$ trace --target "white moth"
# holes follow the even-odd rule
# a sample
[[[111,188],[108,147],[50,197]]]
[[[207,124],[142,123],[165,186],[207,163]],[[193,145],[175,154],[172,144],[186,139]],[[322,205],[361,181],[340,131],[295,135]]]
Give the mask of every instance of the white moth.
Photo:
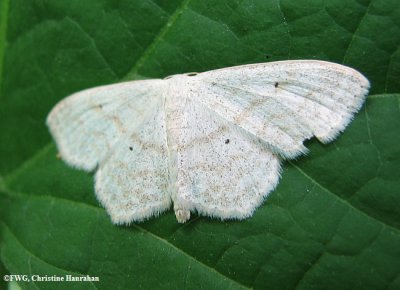
[[[89,171],[95,170],[95,193],[115,224],[139,221],[155,216],[173,206],[178,222],[186,222],[190,217],[190,211],[222,219],[243,219],[249,217],[278,183],[282,159],[291,159],[308,151],[302,142],[314,136],[323,143],[331,142],[347,125],[362,105],[369,88],[369,81],[358,72],[350,68],[329,62],[308,60],[253,64],[220,69],[202,73],[193,73],[170,76],[164,79],[140,80],[99,87],[79,92],[68,97],[55,106],[47,118],[47,123],[56,142],[62,158],[69,165]]]

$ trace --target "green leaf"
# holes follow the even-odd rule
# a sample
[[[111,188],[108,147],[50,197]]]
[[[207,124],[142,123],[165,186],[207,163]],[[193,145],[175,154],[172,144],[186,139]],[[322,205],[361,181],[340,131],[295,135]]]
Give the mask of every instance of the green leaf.
[[[0,258],[8,273],[12,274],[66,277],[66,275],[99,277],[99,282],[18,282],[22,289],[231,289],[400,289],[400,149],[399,145],[400,108],[400,6],[397,0],[345,1],[299,0],[268,1],[264,0],[225,1],[197,0],[171,1],[112,1],[0,0]],[[56,157],[57,151],[44,123],[45,117],[57,101],[81,89],[131,79],[159,77],[185,72],[209,70],[228,66],[285,59],[320,59],[343,63],[361,71],[372,83],[371,93],[364,107],[346,131],[334,143],[323,145],[314,140],[307,142],[311,154],[285,163],[280,185],[249,220],[224,222],[203,217],[194,217],[184,225],[177,224],[172,210],[147,222],[115,227],[94,196],[92,175],[68,167]]]
[[[5,267],[1,261],[0,262],[0,277],[4,277],[4,275],[8,274],[8,273]],[[2,279],[0,279],[0,289],[6,289],[6,281],[5,281]]]

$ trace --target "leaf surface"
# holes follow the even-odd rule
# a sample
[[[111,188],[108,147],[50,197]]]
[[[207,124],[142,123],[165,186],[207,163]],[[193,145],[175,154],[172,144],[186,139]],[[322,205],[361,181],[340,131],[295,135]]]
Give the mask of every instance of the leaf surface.
[[[266,289],[400,289],[400,146],[400,94],[400,6],[397,0],[351,1],[260,0],[246,1],[143,1],[78,1],[0,0],[0,257],[5,269],[0,269],[1,274],[97,276],[100,282],[58,283],[58,289]],[[92,175],[68,167],[56,157],[57,151],[44,123],[46,116],[55,103],[70,94],[85,88],[139,78],[152,78],[193,71],[204,71],[229,66],[287,59],[321,59],[345,64],[361,71],[372,82],[371,94],[363,108],[343,134],[328,146],[313,140],[307,142],[311,154],[286,163],[279,186],[249,220],[224,222],[195,216],[186,225],[177,224],[172,210],[147,222],[115,227],[94,196]],[[18,282],[23,289],[54,289],[54,282]]]

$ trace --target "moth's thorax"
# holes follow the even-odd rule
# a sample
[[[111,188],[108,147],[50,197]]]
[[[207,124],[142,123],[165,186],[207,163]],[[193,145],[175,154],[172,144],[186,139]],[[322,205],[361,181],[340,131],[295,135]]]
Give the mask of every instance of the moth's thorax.
[[[168,88],[165,94],[165,106],[167,137],[167,142],[169,154],[169,191],[174,204],[174,209],[179,222],[183,222],[189,219],[190,213],[179,199],[178,192],[179,192],[177,164],[178,161],[179,147],[182,130],[187,125],[185,113],[188,100],[191,96],[192,92],[196,91],[197,84],[195,77],[187,75],[174,75],[166,80],[168,83]]]
[[[198,77],[196,77],[197,73],[192,73],[188,74],[179,74],[171,76],[165,79],[168,83],[170,88],[175,92],[180,92],[190,88],[191,86],[192,88],[194,84],[198,82]]]
[[[167,89],[165,93],[165,105],[167,120],[170,120],[176,116],[182,110],[185,105],[187,99],[192,93],[196,88],[198,82],[195,77],[190,74],[181,74],[179,75],[174,75],[165,80],[169,83],[168,84]]]

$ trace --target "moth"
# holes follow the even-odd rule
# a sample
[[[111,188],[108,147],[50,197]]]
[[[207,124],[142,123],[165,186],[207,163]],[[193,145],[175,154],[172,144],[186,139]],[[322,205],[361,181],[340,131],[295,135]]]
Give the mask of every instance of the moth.
[[[139,80],[98,87],[79,92],[60,101],[48,115],[47,124],[56,143],[62,159],[71,166],[88,171],[95,171],[95,190],[97,197],[116,225],[141,221],[158,215],[173,206],[177,221],[182,223],[188,220],[191,212],[220,219],[242,219],[250,217],[267,196],[278,185],[282,160],[294,158],[308,151],[302,142],[314,136],[323,143],[331,142],[342,132],[362,105],[368,92],[369,82],[363,75],[351,68],[330,62],[311,60],[297,60],[254,64],[224,68],[201,73],[189,73],[170,76],[164,79]]]

